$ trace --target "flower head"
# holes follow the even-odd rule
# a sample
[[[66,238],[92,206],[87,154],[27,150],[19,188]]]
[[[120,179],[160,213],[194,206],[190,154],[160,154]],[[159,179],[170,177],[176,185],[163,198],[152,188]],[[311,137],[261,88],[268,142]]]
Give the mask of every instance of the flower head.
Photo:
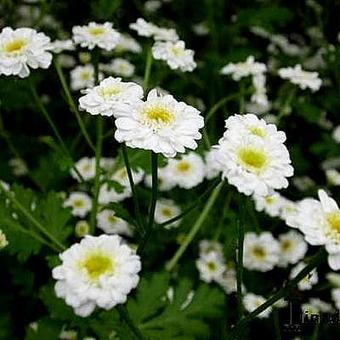
[[[196,266],[199,272],[201,280],[202,280],[209,283],[209,282],[216,281],[220,280],[226,268],[226,267],[218,253],[212,251],[206,254],[200,256],[200,257],[196,262]]]
[[[306,275],[303,279],[299,281],[297,285],[300,290],[308,290],[312,289],[312,286],[316,284],[318,281],[318,275],[316,269],[314,269]],[[296,266],[292,268],[289,278],[292,279],[298,275],[306,266],[307,265],[303,262],[299,262]]]
[[[176,204],[173,200],[163,198],[158,200],[156,205],[155,214],[155,222],[159,224],[160,224],[169,220],[177,216],[181,213],[181,210]],[[168,229],[173,228],[178,226],[180,222],[180,220],[177,221],[164,227]]]
[[[132,231],[130,226],[126,221],[122,219],[117,216],[116,215],[115,211],[109,209],[105,209],[98,213],[97,218],[97,224],[98,228],[102,229],[106,234],[118,234],[123,235],[130,236],[132,235]]]
[[[130,291],[137,286],[139,279],[138,273],[141,268],[140,258],[126,245],[122,244],[122,239],[116,235],[102,235],[97,237],[91,236],[87,236],[79,243],[72,246],[61,254],[60,257],[62,264],[54,268],[52,274],[54,279],[56,279],[55,290],[57,296],[64,299],[67,304],[73,307],[75,313],[80,316],[85,317],[91,314],[97,306],[107,310],[112,308],[117,305],[125,302]]]
[[[86,88],[90,88],[94,86],[94,70],[93,65],[90,64],[82,66],[77,66],[72,70],[70,74],[71,82],[71,89],[76,91],[82,89]],[[102,79],[102,73],[99,73],[99,79]]]
[[[72,192],[69,196],[65,201],[64,203],[64,207],[71,207],[72,209],[72,214],[75,216],[81,217],[85,217],[92,207],[92,203],[91,199],[86,193],[82,192]]]
[[[92,180],[95,176],[95,159],[93,158],[84,157],[82,158],[76,162],[74,166],[85,181]],[[80,182],[81,180],[79,176],[75,170],[71,168],[71,176],[76,179]]]
[[[262,296],[251,293],[247,293],[243,298],[243,303],[246,310],[250,313],[256,309],[261,305],[266,302],[266,299]],[[269,307],[258,315],[259,318],[265,318],[269,317],[270,314],[272,309],[273,308]]]

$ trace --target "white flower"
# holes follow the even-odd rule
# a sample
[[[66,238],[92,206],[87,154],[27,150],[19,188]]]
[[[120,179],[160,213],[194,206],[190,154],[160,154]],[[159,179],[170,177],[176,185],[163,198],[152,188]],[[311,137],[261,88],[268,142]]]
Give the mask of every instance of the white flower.
[[[28,168],[26,163],[23,159],[19,158],[13,158],[9,160],[9,165],[12,169],[14,175],[18,177],[26,175],[28,172]]]
[[[166,166],[162,168],[158,168],[158,190],[161,191],[166,191],[170,190],[176,186],[176,184],[167,174]],[[152,187],[152,176],[153,175],[149,174],[145,176],[145,185],[150,188]]]
[[[183,155],[178,159],[169,159],[168,164],[166,167],[166,175],[169,181],[171,181],[181,188],[188,189],[192,188],[203,182],[205,174],[205,167],[203,159],[197,154],[193,152],[189,152],[188,154]]]
[[[132,231],[130,225],[124,220],[116,216],[115,211],[107,209],[103,209],[100,213],[97,214],[97,224],[98,228],[102,229],[105,233],[110,234],[118,234],[122,235],[131,236],[132,235]]]
[[[85,181],[92,180],[95,176],[95,169],[96,167],[94,158],[83,157],[74,164],[74,166]],[[71,175],[75,180],[76,178],[79,182],[81,181],[78,174],[76,173],[74,169],[71,169]]]
[[[264,74],[259,73],[261,74],[254,75],[252,79],[253,81],[253,85],[255,89],[255,93],[251,96],[251,101],[260,105],[264,107],[268,106],[268,104],[267,91],[265,86],[266,84],[266,79],[264,75]]]
[[[57,281],[55,285],[55,291],[57,296],[64,299],[66,303],[74,309],[75,314],[84,317],[89,316],[97,306],[107,310],[112,308],[118,304],[125,303],[127,296],[133,288],[137,286],[139,279],[138,273],[141,268],[140,258],[126,245],[122,244],[122,239],[116,235],[102,235],[97,237],[87,236],[79,243],[73,245],[59,256],[63,264],[53,269],[52,275]]]
[[[340,125],[338,125],[333,131],[332,136],[336,143],[340,143]]]
[[[202,281],[210,283],[210,282],[215,281],[219,281],[221,278],[226,268],[226,267],[222,261],[218,253],[212,252],[210,252],[206,254],[201,256],[200,257],[196,262],[196,266],[199,272],[200,278]]]
[[[268,126],[263,120],[259,120],[255,115],[249,114],[244,116],[236,115],[231,117],[226,120],[226,125],[227,129],[223,137],[219,142],[217,159],[221,166],[223,178],[227,178],[229,184],[236,186],[239,191],[247,195],[253,194],[263,196],[271,195],[271,190],[285,188],[289,185],[286,177],[293,176],[293,170],[288,151],[283,143],[285,140],[285,135],[282,131],[277,131],[275,125],[269,124]],[[252,120],[252,124],[248,123]]]
[[[135,70],[135,66],[127,60],[122,58],[115,58],[111,63],[107,65],[103,65],[102,68],[105,72],[112,73],[118,76],[127,77],[132,77],[134,74]]]
[[[116,118],[115,122],[117,129],[115,133],[115,137],[118,142],[124,142],[130,147],[151,150],[157,153],[161,153],[167,157],[173,157],[178,153],[185,153],[185,148],[194,149],[197,147],[196,139],[202,138],[198,130],[204,126],[203,118],[198,110],[193,107],[181,102],[176,101],[174,97],[170,95],[159,95],[156,90],[151,90],[148,95],[146,101],[136,100],[127,104],[121,104],[115,115]]]
[[[118,183],[122,187],[121,190],[116,190],[114,186],[109,183],[104,183],[100,188],[98,200],[100,204],[106,204],[114,202],[118,202],[123,200],[132,195],[127,173],[125,166],[124,168],[119,169],[111,176],[110,180]],[[143,180],[144,173],[141,169],[132,170],[132,175],[135,186]]]
[[[304,257],[306,253],[308,248],[306,243],[303,238],[303,236],[295,231],[292,230],[288,232],[279,236],[280,256],[278,265],[281,267],[285,267],[289,264],[295,264]]]
[[[332,185],[336,186],[340,186],[340,172],[335,169],[329,169],[327,170],[326,171],[326,177],[328,182]]]
[[[159,199],[156,204],[155,215],[155,222],[159,224],[160,224],[169,220],[177,216],[181,213],[181,209],[179,207],[173,200],[162,198],[164,199]],[[179,226],[180,220],[177,221],[169,225],[165,226],[166,229],[168,229]]]
[[[104,24],[100,24],[91,22],[86,26],[74,26],[72,29],[74,42],[82,47],[85,47],[91,50],[97,47],[110,51],[118,44],[120,38],[120,34],[116,30],[112,28],[112,23],[106,22]]]
[[[271,108],[271,104],[268,100],[266,104],[260,104],[256,102],[247,102],[245,105],[245,111],[248,112],[253,113],[257,115],[260,115],[268,112]]]
[[[119,41],[115,49],[116,52],[126,52],[139,53],[143,50],[142,49],[139,43],[133,38],[130,35],[126,34],[121,34],[120,37]]]
[[[213,252],[219,255],[222,261],[223,259],[223,248],[222,244],[216,241],[210,240],[201,240],[199,244],[199,253],[201,257],[206,255],[211,252]]]
[[[250,270],[257,270],[263,272],[265,272],[273,269],[275,265],[277,265],[279,258],[279,247],[278,243],[274,238],[271,233],[267,232],[262,232],[259,236],[252,232],[245,233],[244,242],[244,267]]]
[[[205,175],[207,179],[211,179],[217,177],[221,172],[221,166],[217,159],[218,155],[218,150],[214,148],[211,148],[205,155]]]
[[[312,289],[312,286],[316,284],[318,281],[318,276],[317,271],[314,269],[301,280],[299,282],[297,285],[299,290],[308,290]],[[296,266],[292,268],[289,278],[292,279],[298,275],[301,271],[303,269],[307,266],[304,262],[299,262]]]
[[[68,40],[56,40],[50,43],[48,49],[54,53],[58,54],[64,51],[71,51],[75,50],[75,47],[72,40],[70,39],[66,39]]]
[[[70,75],[71,85],[71,89],[75,91],[80,89],[89,88],[94,86],[94,70],[93,66],[89,64],[90,65],[81,66],[77,66],[71,71]]]
[[[255,202],[255,207],[257,211],[265,211],[269,216],[274,217],[279,216],[281,212],[283,203],[284,202],[281,195],[277,192],[273,192],[269,195],[265,196],[254,195],[253,198]]]
[[[153,36],[156,41],[174,41],[172,42],[179,40],[179,37],[175,29],[171,28],[170,29],[161,27],[156,27],[156,29]]]
[[[331,272],[326,275],[326,276],[329,281],[331,285],[337,288],[340,288],[340,274],[333,272]]]
[[[142,87],[132,82],[122,82],[120,78],[109,77],[101,81],[99,85],[93,88],[82,91],[85,95],[79,98],[79,108],[88,112],[93,115],[112,116],[115,114],[121,104],[136,101],[143,97],[143,91]]]
[[[0,35],[0,75],[3,74],[7,76],[14,75],[18,75],[21,79],[30,75],[30,68],[34,69],[41,68],[46,69],[50,66],[52,59],[52,54],[48,52],[48,46],[50,42],[50,38],[43,33],[39,33],[33,29],[29,28],[23,28],[13,29],[9,27],[2,28]]]
[[[228,269],[223,273],[221,277],[217,279],[217,282],[228,295],[237,291],[237,283],[236,272],[234,269],[230,269],[226,268]]]
[[[72,214],[75,216],[81,217],[85,217],[92,207],[92,203],[91,199],[86,193],[82,192],[72,192],[69,196],[65,201],[64,203],[64,207],[71,207],[72,209]]]
[[[196,68],[196,64],[193,58],[194,54],[194,51],[189,49],[185,49],[185,45],[184,41],[179,40],[174,42],[168,41],[162,42],[164,41],[159,41],[154,44],[152,48],[152,53],[153,57],[157,60],[162,60],[166,61],[170,68],[174,70],[179,68],[183,72],[191,72]]]
[[[301,65],[297,64],[294,68],[290,67],[284,68],[279,69],[278,72],[279,76],[284,79],[289,79],[291,83],[297,85],[302,89],[310,88],[313,92],[319,90],[320,87],[322,83],[321,79],[318,77],[318,73],[316,72],[311,72],[305,71],[301,69]]]
[[[230,63],[225,66],[221,69],[221,74],[226,75],[231,74],[233,80],[237,81],[244,77],[257,75],[266,72],[266,65],[262,63],[256,62],[253,56],[249,56],[246,60],[245,62],[234,63]]]
[[[2,249],[6,247],[9,243],[6,237],[6,236],[0,228],[0,249]]]
[[[340,309],[340,288],[335,288],[337,289],[332,289],[331,291],[331,295],[335,305],[338,310]]]
[[[291,218],[288,222],[288,225],[299,229],[304,233],[306,242],[312,245],[324,245],[329,255],[328,260],[329,266],[334,270],[340,270],[340,210],[335,200],[328,196],[324,190],[318,190],[319,200],[307,198],[299,202],[297,207],[298,211],[295,218]]]
[[[78,237],[84,237],[84,236],[89,234],[90,227],[89,223],[85,220],[81,220],[76,223],[75,230],[75,235]]]
[[[332,306],[328,303],[318,298],[310,298],[308,302],[310,306],[312,306],[317,312],[318,313],[328,313],[332,312]]]
[[[247,293],[243,298],[243,303],[246,310],[251,313],[253,311],[266,302],[266,299],[262,296],[251,293]],[[258,315],[257,317],[262,318],[268,318],[272,310],[271,306]]]

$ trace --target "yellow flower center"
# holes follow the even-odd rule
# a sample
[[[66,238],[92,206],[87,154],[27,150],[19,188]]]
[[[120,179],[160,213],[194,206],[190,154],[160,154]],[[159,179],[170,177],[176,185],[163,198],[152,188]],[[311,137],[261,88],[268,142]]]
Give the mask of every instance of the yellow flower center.
[[[146,117],[147,121],[158,124],[160,124],[164,125],[169,124],[174,120],[174,116],[172,112],[166,107],[162,105],[151,105],[153,106],[146,107],[143,111],[144,116]]]
[[[27,43],[27,40],[22,38],[17,38],[5,44],[4,49],[5,52],[8,53],[12,54],[21,52],[21,51]]]
[[[259,127],[255,126],[251,126],[250,128],[249,126],[249,131],[253,134],[259,137],[265,137],[265,131]]]
[[[266,155],[263,150],[258,149],[251,147],[247,147],[241,148],[238,152],[238,158],[241,164],[248,170],[252,172],[260,172],[266,165],[268,160]]]
[[[340,244],[340,211],[335,211],[337,212],[333,212],[326,215],[327,223],[328,221],[328,226],[327,235],[334,239],[336,243]]]
[[[172,45],[171,50],[176,57],[180,57],[183,53],[184,49],[183,51],[183,48],[177,46],[173,46]]]
[[[257,246],[253,248],[253,252],[254,256],[258,259],[262,259],[264,258],[266,254],[263,248],[261,247]]]
[[[178,163],[176,167],[177,169],[177,171],[184,173],[189,171],[191,167],[189,163],[185,161],[182,161]]]
[[[92,75],[91,76],[90,72],[86,71],[83,71],[80,76],[81,79],[85,81],[90,80]]]
[[[84,205],[84,201],[80,199],[75,199],[73,203],[74,207],[79,208],[83,207]]]
[[[290,250],[292,245],[290,240],[285,240],[283,241],[282,241],[281,245],[281,249],[284,251],[288,251]]]
[[[114,269],[114,264],[112,260],[112,258],[107,255],[100,252],[94,252],[89,254],[81,264],[80,263],[81,268],[85,269],[87,274],[91,281],[97,282],[99,279],[101,275],[106,274],[113,271]]]
[[[208,269],[211,271],[215,271],[217,268],[216,263],[212,262],[208,262],[207,265]]]
[[[172,210],[170,208],[164,207],[162,210],[162,214],[166,217],[170,217],[174,214],[172,214]]]
[[[117,221],[117,217],[112,214],[111,213],[108,217],[108,221],[113,224],[115,224]]]
[[[275,197],[273,196],[266,196],[265,199],[266,203],[269,204],[273,204],[275,201]]]
[[[113,85],[113,86],[106,87],[99,90],[101,96],[106,97],[112,97],[122,92],[121,87],[117,85]]]
[[[105,31],[105,28],[101,27],[92,27],[90,28],[89,28],[88,32],[89,30],[89,33],[93,36],[98,36],[102,35]]]

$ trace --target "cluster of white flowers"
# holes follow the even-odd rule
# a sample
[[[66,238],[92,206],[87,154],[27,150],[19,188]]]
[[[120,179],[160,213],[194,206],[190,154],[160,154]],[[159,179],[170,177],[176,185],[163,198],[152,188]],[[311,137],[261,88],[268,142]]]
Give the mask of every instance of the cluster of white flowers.
[[[23,28],[13,29],[9,27],[2,28],[0,35],[0,75],[3,74],[7,76],[14,75],[23,78],[28,77],[30,73],[30,68],[34,69],[41,68],[46,69],[50,66],[52,59],[52,55],[49,51],[50,38],[45,35],[30,28]]]
[[[318,190],[319,200],[317,200],[310,198],[306,198],[297,203],[297,213],[290,217],[287,222],[291,227],[298,228],[305,236],[305,240],[312,245],[324,245],[328,253],[328,262],[330,267],[334,270],[340,270],[340,210],[335,200],[328,196],[324,190]]]
[[[247,195],[253,195],[266,196],[271,195],[274,189],[286,188],[288,185],[287,177],[293,176],[293,167],[289,164],[291,163],[288,151],[284,144],[286,137],[284,132],[277,130],[276,126],[272,124],[268,124],[263,120],[252,114],[236,115],[229,117],[226,121],[226,130],[217,147],[218,152],[217,159],[221,166],[222,172],[222,176],[227,179],[229,183],[237,187],[239,191]]]
[[[112,308],[117,305],[125,302],[130,291],[137,286],[139,279],[138,273],[141,269],[141,265],[140,258],[126,245],[122,244],[122,239],[116,235],[102,235],[97,237],[87,236],[79,243],[73,245],[61,254],[60,257],[62,264],[54,268],[52,274],[54,279],[56,279],[55,290],[57,296],[64,299],[66,303],[72,307],[77,315],[84,317],[89,316],[97,306],[107,310]]]
[[[297,64],[294,68],[290,67],[284,68],[279,69],[278,72],[279,76],[284,79],[287,79],[292,83],[299,86],[302,89],[310,88],[313,92],[317,91],[320,87],[322,83],[322,82],[317,72],[310,72],[302,70],[301,65]]]
[[[74,26],[72,29],[74,42],[82,47],[87,48],[91,50],[97,47],[105,50],[110,51],[116,47],[119,42],[120,38],[120,34],[112,27],[112,23],[106,22],[103,24],[99,24],[91,21],[88,25],[84,26]]]

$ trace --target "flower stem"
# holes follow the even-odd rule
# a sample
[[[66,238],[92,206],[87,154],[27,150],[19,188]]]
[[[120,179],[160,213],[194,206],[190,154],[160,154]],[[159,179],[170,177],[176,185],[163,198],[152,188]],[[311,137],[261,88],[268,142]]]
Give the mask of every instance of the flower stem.
[[[144,76],[143,87],[146,92],[147,90],[149,85],[149,81],[151,72],[152,62],[153,61],[151,48],[149,48],[147,53],[147,57],[146,62]]]
[[[273,295],[264,303],[252,312],[246,316],[241,319],[229,335],[227,339],[241,339],[242,332],[245,328],[247,324],[251,321],[258,315],[264,311],[289,293],[290,289],[294,287],[314,269],[325,260],[327,253],[324,248],[321,248],[316,255],[314,255],[308,264],[291,280],[284,285],[278,292]]]
[[[287,111],[296,93],[296,87],[292,85],[288,91],[288,94],[278,114],[276,121],[276,125],[280,125],[279,124],[282,118],[288,114]]]
[[[238,311],[238,315],[239,319],[242,319],[243,313],[243,296],[242,292],[243,272],[243,254],[244,232],[244,219],[241,220],[243,221],[238,220],[237,223],[238,238],[237,243],[237,264],[236,262],[237,268],[237,297]]]
[[[80,114],[71,94],[61,67],[57,60],[54,60],[54,65],[58,75],[61,84],[65,95],[69,106],[71,110],[75,115],[80,128],[82,133],[90,148],[94,151],[95,151],[95,147],[91,140],[91,139],[87,131],[84,123],[80,115]]]
[[[149,211],[149,218],[147,227],[146,232],[143,237],[139,245],[138,249],[138,253],[141,254],[144,252],[147,243],[151,235],[153,229],[154,223],[154,217],[157,200],[158,188],[158,154],[151,151],[151,156],[152,178],[152,193]]]
[[[201,213],[183,242],[169,262],[166,265],[166,270],[170,271],[173,270],[179,260],[184,253],[191,242],[200,229],[203,223],[207,217],[219,194],[225,182],[220,182],[218,186],[214,189],[209,198]]]
[[[127,147],[123,142],[122,147],[122,153],[127,173],[131,190],[132,194],[133,204],[134,204],[135,218],[136,218],[140,234],[144,234],[145,230],[144,229],[143,221],[141,216],[139,204],[137,194],[135,188],[134,182],[131,169],[127,151]]]
[[[61,251],[65,250],[65,246],[61,243],[47,230],[45,228],[19,201],[15,198],[14,194],[5,190],[1,184],[0,186],[0,192],[2,192],[6,197],[6,198],[14,204],[18,210],[20,210],[23,215],[43,234],[54,244],[53,249],[57,251]],[[43,242],[39,236],[41,242],[46,244],[46,242]],[[51,247],[53,246],[49,244],[47,244]],[[35,238],[37,238],[36,235]]]
[[[245,97],[244,99],[245,92],[245,88],[244,83],[241,79],[240,84],[240,88],[239,105],[239,113],[242,114],[244,113],[245,107]]]
[[[124,320],[127,325],[131,331],[135,336],[138,340],[143,340],[144,338],[139,328],[135,325],[133,321],[130,317],[126,308],[124,305],[118,305],[117,308],[117,310],[122,320]]]

